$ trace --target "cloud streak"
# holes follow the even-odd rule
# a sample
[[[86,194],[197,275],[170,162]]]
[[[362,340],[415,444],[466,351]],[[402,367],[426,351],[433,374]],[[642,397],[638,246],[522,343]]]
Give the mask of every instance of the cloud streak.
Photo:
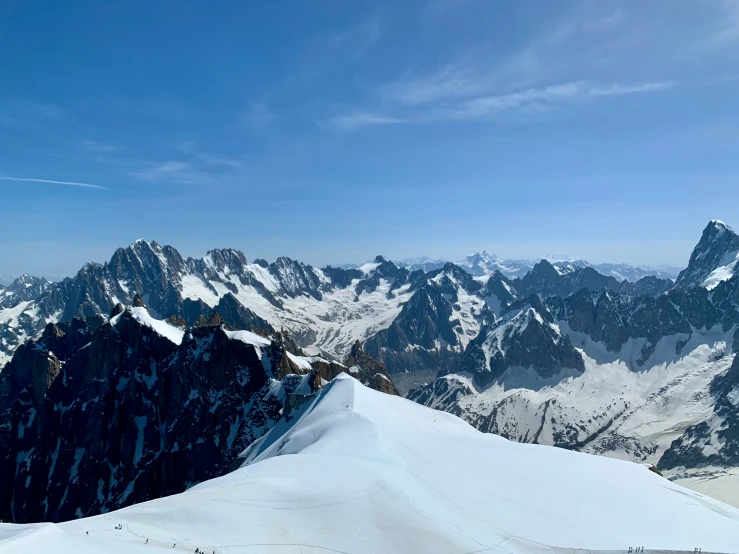
[[[365,112],[357,112],[335,117],[322,122],[321,125],[331,129],[343,131],[349,131],[361,128],[377,126],[383,125],[400,124],[409,122],[399,118]]]
[[[604,99],[639,94],[654,93],[671,89],[679,84],[673,81],[605,84],[583,80],[538,87],[534,87],[497,95],[485,94],[470,95],[464,98],[445,98],[434,102],[426,101],[420,104],[407,105],[402,101],[394,106],[394,110],[403,116],[386,115],[365,111],[359,111],[332,118],[320,123],[325,128],[338,131],[353,131],[367,127],[394,124],[416,124],[449,123],[464,121],[489,121],[504,114],[513,114],[527,119],[566,106],[577,105]]]
[[[615,84],[605,85],[584,81],[576,81],[567,83],[537,88],[532,88],[507,94],[479,97],[465,102],[447,112],[449,116],[465,119],[482,118],[498,112],[509,110],[520,110],[537,113],[547,111],[561,104],[576,104],[603,98],[664,91],[672,88],[677,84],[673,82],[653,82],[629,84]]]
[[[108,190],[107,188],[99,185],[77,182],[30,178],[12,177],[2,176],[0,180],[10,181],[29,182],[47,184],[51,184],[67,186],[78,187],[102,190]]]

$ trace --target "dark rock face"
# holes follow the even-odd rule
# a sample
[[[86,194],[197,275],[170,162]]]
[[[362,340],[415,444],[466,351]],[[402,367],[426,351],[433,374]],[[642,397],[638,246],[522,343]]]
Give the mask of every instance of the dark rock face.
[[[658,467],[664,469],[672,469],[677,467],[724,466],[739,466],[739,356],[736,356],[728,372],[714,378],[709,391],[716,401],[712,415],[706,420],[690,427],[677,439],[671,445],[661,458]]]
[[[274,425],[289,393],[310,394],[346,367],[299,357],[302,353],[287,336],[265,333],[270,339],[250,344],[220,327],[205,326],[190,329],[179,346],[136,320],[128,309],[91,333],[81,320],[47,328],[41,339],[23,345],[0,375],[0,479],[7,484],[0,493],[0,519],[17,522],[59,521],[92,515],[183,490],[192,485],[228,471],[240,451]],[[356,360],[368,385],[394,394],[394,389],[388,375],[363,355]]]
[[[458,366],[462,350],[470,338],[465,338],[462,324],[459,303],[462,295],[468,298],[472,296],[477,302],[478,308],[471,313],[476,332],[484,322],[495,318],[483,299],[486,294],[483,285],[455,265],[448,263],[444,268],[429,273],[388,329],[379,332],[364,343],[364,349],[374,357],[383,362],[391,374],[424,370],[449,370]]]
[[[566,272],[547,261],[542,260],[528,273],[522,277],[513,280],[509,283],[523,296],[534,294],[565,297],[572,295],[583,289],[592,292],[607,290],[634,297],[643,296],[658,296],[672,289],[674,285],[671,280],[650,276],[643,277],[634,283],[626,280],[620,281],[613,277],[601,274],[591,266],[579,266],[571,268]]]
[[[704,230],[700,240],[693,251],[687,268],[680,273],[675,282],[675,288],[690,288],[702,286],[707,277],[717,268],[728,264],[726,256],[739,250],[739,236],[727,225],[722,222],[714,220],[710,222]]]
[[[19,302],[34,300],[53,287],[54,283],[44,278],[39,278],[24,274],[13,281],[7,286],[0,285],[0,309],[6,308],[14,306]]]
[[[632,283],[625,281],[621,283],[620,292],[633,297],[647,296],[656,297],[666,293],[674,287],[674,283],[672,280],[660,278],[653,276],[646,276]]]
[[[329,266],[322,268],[322,270],[338,288],[345,288],[351,285],[352,281],[361,279],[364,275],[363,272],[357,269],[347,269]]]
[[[499,271],[495,271],[490,277],[486,285],[487,290],[498,299],[501,305],[500,308],[503,309],[515,302],[516,298],[514,295],[516,291],[513,289],[511,281],[504,276]]]
[[[274,331],[273,327],[266,321],[258,316],[251,310],[239,302],[233,295],[229,293],[223,296],[214,310],[232,329],[258,329],[270,332]]]
[[[322,293],[332,289],[327,283],[322,283],[318,275],[311,267],[286,257],[281,257],[269,266],[269,272],[280,282],[283,292],[288,296],[292,298],[302,294],[306,294],[320,300],[322,299]]]
[[[712,292],[699,287],[688,291],[677,289],[655,297],[649,296],[636,297],[607,291],[594,294],[584,290],[566,298],[555,297],[547,299],[547,306],[557,320],[567,322],[572,330],[587,334],[594,340],[604,343],[610,352],[617,353],[629,338],[645,337],[647,342],[641,359],[645,361],[652,354],[651,348],[663,337],[681,333],[690,335],[693,329],[709,329],[719,325],[725,331],[739,323],[739,276],[720,283]]]
[[[568,336],[562,335],[554,324],[554,319],[538,297],[534,295],[525,301],[519,301],[511,305],[500,320],[484,326],[477,338],[470,342],[463,355],[460,367],[461,372],[473,375],[477,385],[484,388],[497,379],[509,368],[532,368],[540,378],[549,378],[568,368],[580,372],[584,371],[584,363],[582,357],[574,348]]]
[[[378,362],[371,356],[362,349],[361,344],[357,341],[353,346],[348,357],[344,363],[345,368],[341,371],[346,371],[351,375],[367,386],[385,393],[394,395],[398,395],[398,392],[384,365]],[[337,374],[330,374],[330,380]]]
[[[416,284],[425,274],[421,271],[411,271],[406,268],[396,266],[393,262],[386,260],[381,256],[377,256],[373,262],[378,264],[370,276],[361,280],[355,287],[355,291],[357,295],[364,293],[362,292],[372,293],[379,287],[382,279],[391,282],[389,294],[407,284]]]

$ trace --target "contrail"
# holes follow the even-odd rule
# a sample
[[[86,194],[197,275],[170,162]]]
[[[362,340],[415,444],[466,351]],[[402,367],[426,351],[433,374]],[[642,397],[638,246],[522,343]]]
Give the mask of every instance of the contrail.
[[[27,182],[31,182],[53,184],[63,185],[97,189],[103,190],[107,190],[107,188],[102,186],[91,184],[77,182],[73,182],[52,180],[41,179],[27,178],[5,177],[0,177],[0,180],[18,181]]]

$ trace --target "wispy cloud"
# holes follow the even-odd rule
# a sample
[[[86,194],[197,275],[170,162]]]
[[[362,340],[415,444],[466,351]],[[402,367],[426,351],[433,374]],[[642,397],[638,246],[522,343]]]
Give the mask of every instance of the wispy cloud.
[[[12,177],[2,176],[0,180],[12,181],[27,182],[68,186],[79,187],[94,189],[107,190],[107,188],[99,185],[77,182],[30,178]]]
[[[714,0],[709,4],[717,9],[717,25],[715,31],[702,42],[700,46],[704,48],[710,48],[725,47],[733,44],[739,40],[739,3],[735,0]]]
[[[366,127],[406,123],[405,120],[393,117],[365,112],[356,112],[339,116],[320,122],[321,125],[330,129],[344,131],[348,131]]]
[[[245,110],[238,114],[238,118],[248,129],[254,133],[259,134],[263,133],[272,123],[276,117],[274,113],[263,103],[255,103]]]
[[[612,97],[659,92],[674,88],[678,84],[672,81],[604,84],[583,80],[538,87],[533,87],[501,94],[474,95],[467,98],[446,98],[441,102],[425,101],[422,105],[402,106],[403,116],[382,115],[366,111],[360,111],[335,117],[320,123],[327,129],[342,131],[352,131],[367,127],[394,124],[422,124],[477,120],[482,121],[494,119],[496,116],[517,114],[525,117],[520,121],[529,121],[532,115],[540,115],[565,106],[570,106]]]
[[[341,52],[349,57],[350,60],[356,61],[368,53],[373,46],[380,40],[382,32],[382,28],[377,18],[370,18],[358,24],[336,33],[330,36],[330,43]]]
[[[188,161],[171,160],[162,162],[150,162],[143,164],[143,168],[127,173],[132,177],[141,181],[167,184],[204,185],[211,185],[230,176],[242,165],[242,161],[208,154],[197,154]]]
[[[199,154],[197,158],[206,165],[211,166],[224,166],[233,168],[237,168],[242,166],[242,161],[240,160],[209,154]]]
[[[111,153],[119,151],[121,148],[110,144],[100,142],[92,140],[83,140],[82,145],[85,148],[91,151],[101,153]]]
[[[645,80],[628,78],[636,74],[643,78],[644,72],[612,71],[613,66],[633,67],[634,43],[630,34],[623,31],[624,21],[634,21],[634,14],[625,12],[618,2],[582,2],[518,47],[504,53],[490,43],[479,43],[432,68],[422,66],[408,70],[395,79],[378,85],[374,90],[371,98],[357,105],[354,112],[339,114],[322,122],[323,127],[335,130],[348,131],[375,125],[410,123],[417,124],[462,121],[503,119],[508,123],[528,123],[536,116],[566,107],[616,97],[660,92],[676,87],[679,83],[657,77]],[[429,3],[429,9],[446,10],[466,4],[466,0],[439,0]]]
[[[421,76],[410,74],[379,87],[378,93],[382,101],[389,103],[396,103],[414,106],[431,102],[474,95],[489,89],[491,85],[486,77],[468,67],[466,61],[458,60],[431,74]]]
[[[131,176],[141,180],[150,182],[162,180],[171,180],[175,182],[183,182],[183,176],[186,175],[191,166],[188,163],[179,161],[167,161],[165,162],[147,164],[146,168],[138,171],[130,172]],[[189,181],[185,178],[184,182]]]
[[[663,91],[675,87],[675,82],[661,82],[626,84],[613,84],[605,85],[584,81],[577,81],[537,88],[531,88],[506,94],[480,97],[464,102],[446,111],[439,112],[443,116],[465,119],[483,118],[493,114],[509,110],[521,110],[528,113],[541,113],[563,104],[575,104],[590,101],[599,98]]]

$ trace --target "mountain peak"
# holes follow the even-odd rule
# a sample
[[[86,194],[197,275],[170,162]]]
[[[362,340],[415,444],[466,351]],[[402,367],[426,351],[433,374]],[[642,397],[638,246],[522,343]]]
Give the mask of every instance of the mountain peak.
[[[497,257],[488,253],[487,251],[483,250],[479,250],[468,256],[465,259],[470,261],[475,260],[481,260],[490,261],[497,260]]]
[[[731,230],[731,229],[727,224],[722,221],[717,219],[714,219],[709,222],[708,227],[714,227],[727,229]]]
[[[715,287],[722,281],[730,279],[735,273],[739,262],[739,236],[726,224],[719,220],[712,220],[706,226],[698,243],[695,247],[691,255],[688,267],[680,273],[675,283],[675,287],[686,288],[701,286],[710,290]]]

